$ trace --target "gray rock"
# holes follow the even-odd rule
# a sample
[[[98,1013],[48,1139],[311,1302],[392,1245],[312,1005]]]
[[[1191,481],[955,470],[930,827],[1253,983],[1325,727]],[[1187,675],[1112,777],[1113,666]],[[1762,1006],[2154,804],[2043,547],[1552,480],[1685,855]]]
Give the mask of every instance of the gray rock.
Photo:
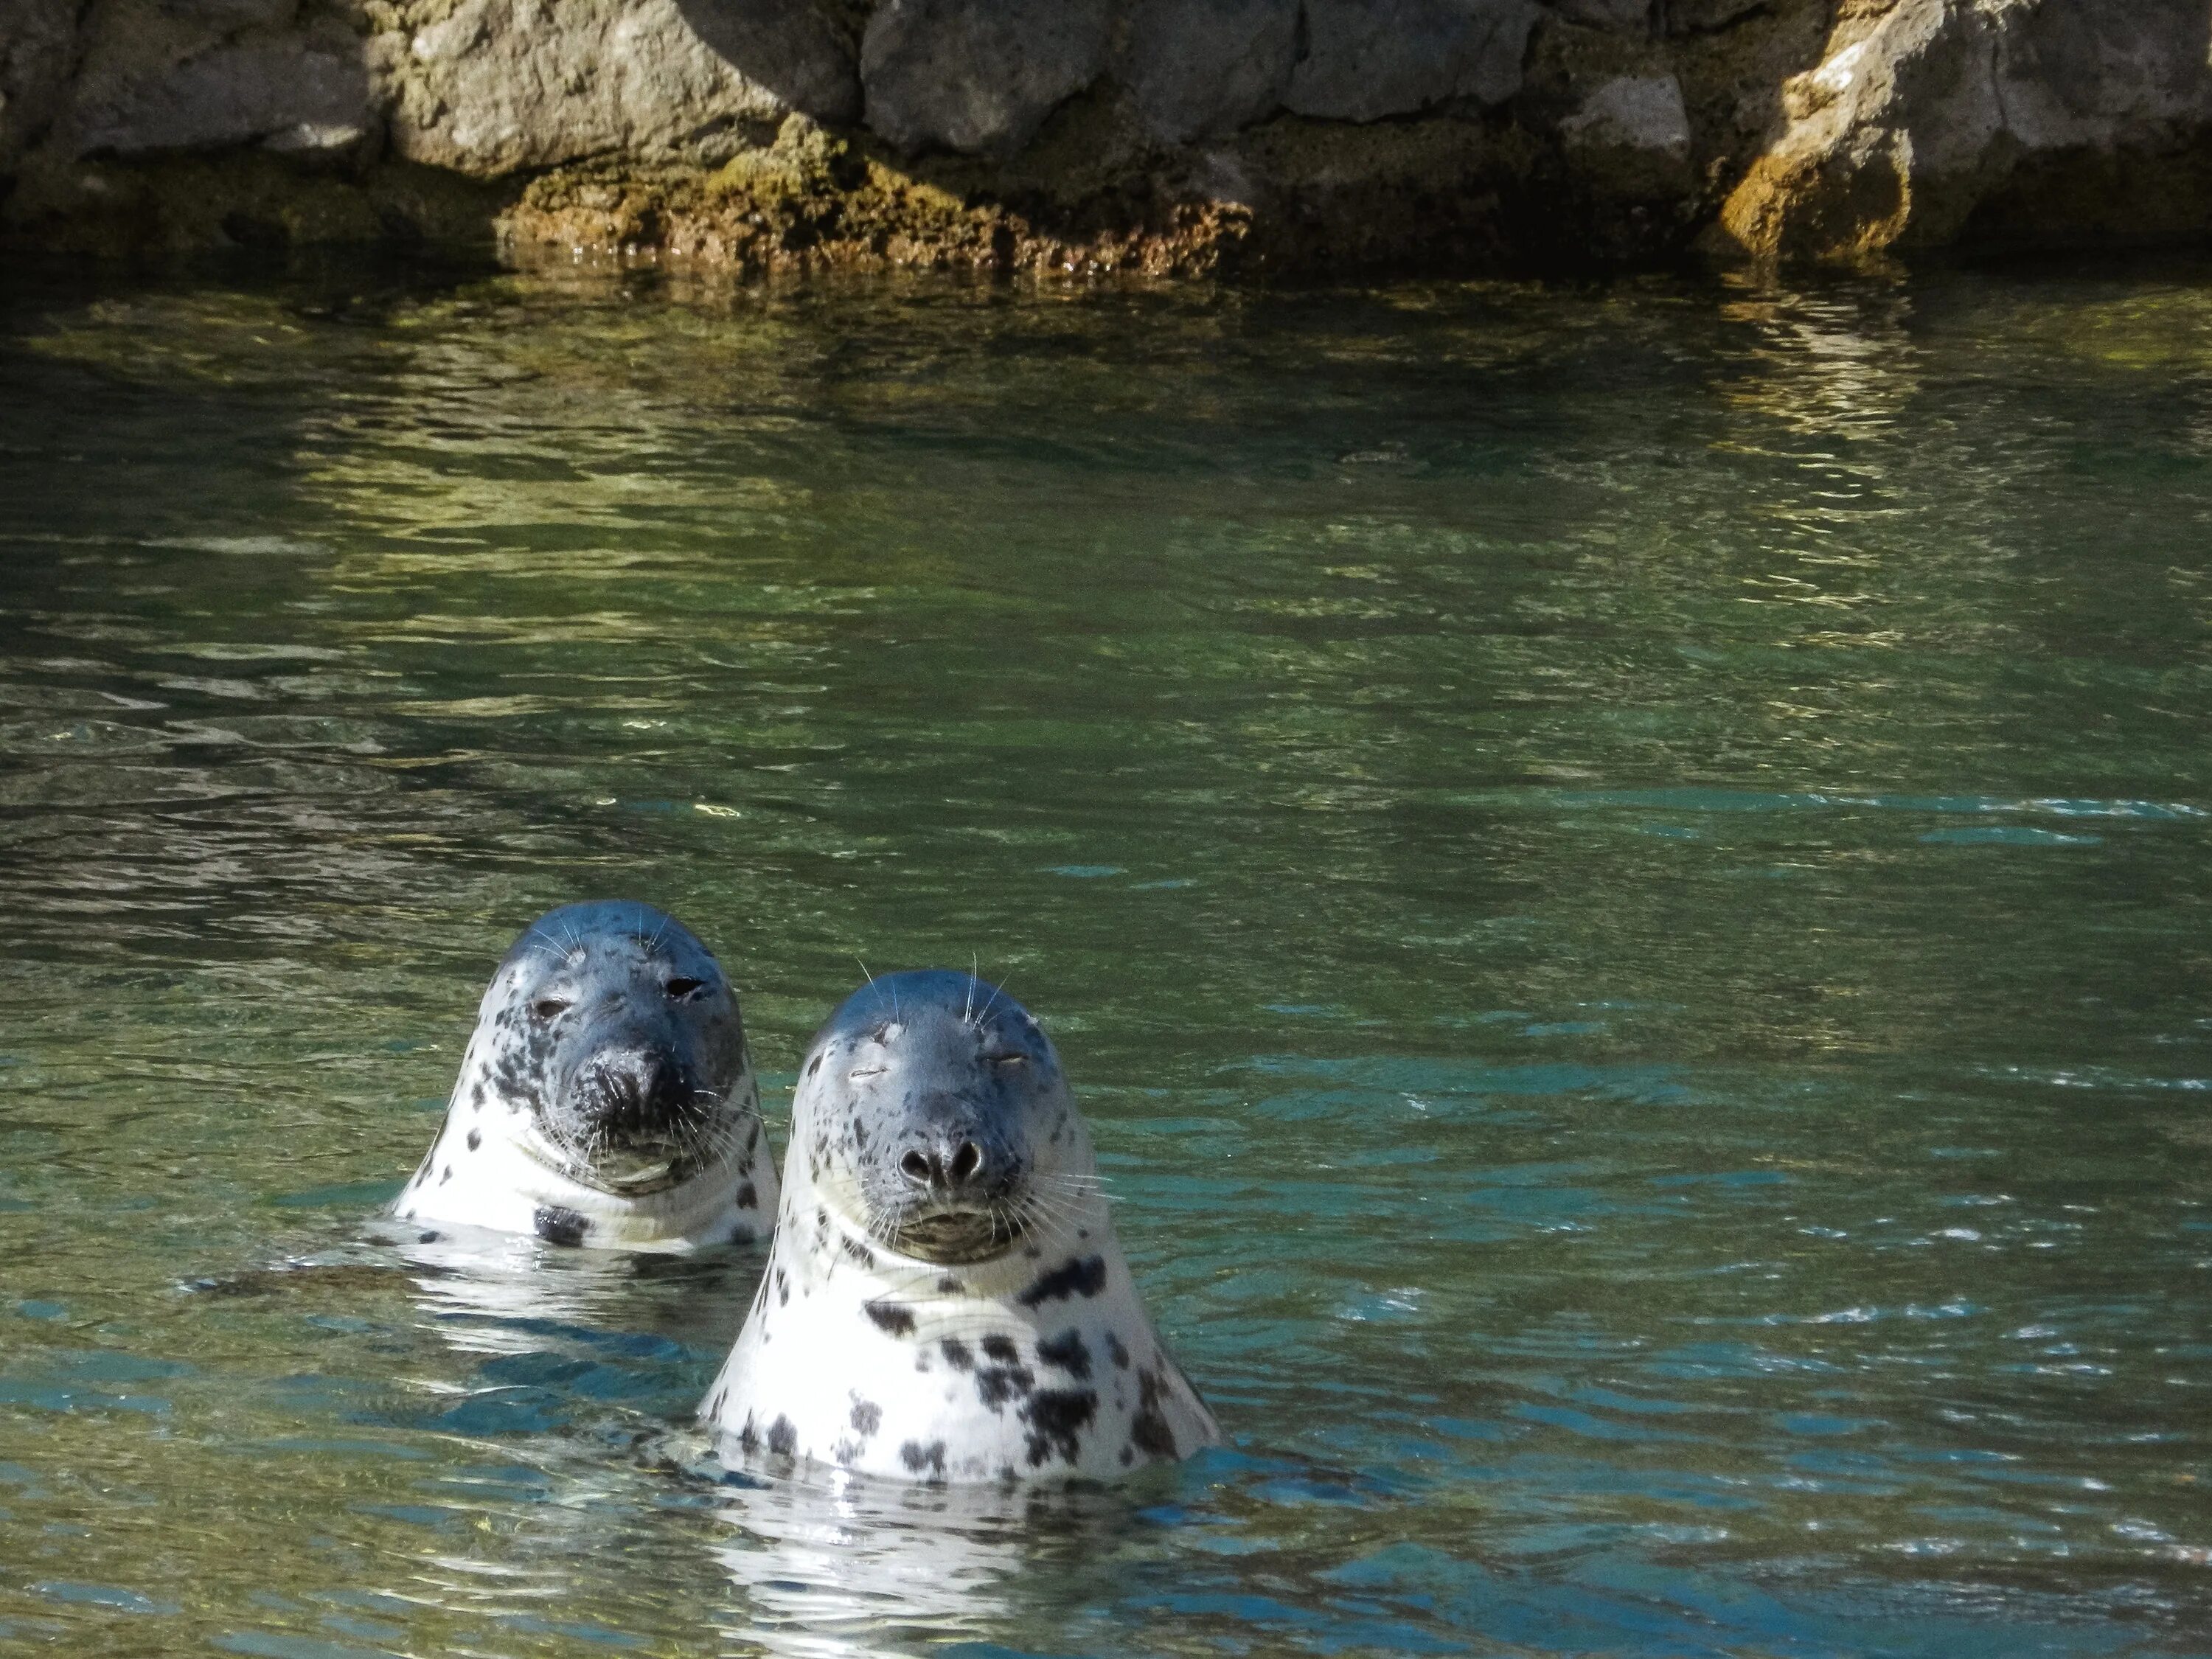
[[[837,5],[836,0],[675,0],[679,9],[699,39],[749,82],[765,88],[787,105],[823,122],[848,123],[860,119],[863,100],[857,64],[857,22],[849,15],[855,4]]]
[[[172,17],[225,35],[251,27],[281,27],[295,21],[300,11],[299,0],[158,0],[160,11]]]
[[[2049,162],[2059,171],[2125,155],[2152,157],[2179,150],[2212,124],[2212,71],[2207,69],[2207,16],[2201,0],[2098,0],[2098,3],[2033,3],[2032,0],[1904,0],[1832,40],[1823,62],[1784,83],[1787,126],[1723,204],[1721,227],[1738,245],[1759,253],[1854,258],[1885,247],[1947,242],[2024,167]],[[2174,228],[2205,223],[2205,209],[2166,199],[2154,189],[2121,215]],[[2079,205],[2063,206],[2040,233],[2061,237]]]
[[[1653,0],[1548,0],[1549,9],[1566,21],[1583,26],[1625,33],[1644,33],[1650,28]]]
[[[1622,76],[1603,82],[1561,125],[1561,133],[1571,149],[1613,148],[1654,153],[1679,160],[1687,158],[1692,137],[1679,82],[1671,75],[1651,76]]]
[[[1107,67],[1110,17],[1109,0],[886,0],[870,19],[862,40],[860,64],[866,124],[902,150],[941,148],[962,152],[1009,155],[1024,146],[1055,107],[1093,82]]]
[[[264,143],[297,150],[349,148],[368,135],[374,121],[368,77],[358,52],[295,35],[220,46],[184,61],[86,82],[72,115],[71,149],[77,156],[206,149]]]
[[[744,125],[771,125],[788,112],[786,99],[732,61],[731,52],[810,96],[834,102],[849,67],[833,33],[817,16],[779,9],[787,32],[743,38],[744,8],[687,0],[592,0],[554,9],[544,0],[464,0],[447,18],[408,37],[387,37],[379,70],[397,91],[390,126],[393,149],[411,160],[484,177],[611,153],[644,160],[678,155],[712,161],[744,145]],[[719,51],[696,29],[687,12],[708,15],[726,45]]]
[[[1767,11],[1771,0],[1658,0],[1659,18],[1667,32],[1678,35],[1718,32],[1753,14]]]
[[[1467,99],[1493,105],[1511,97],[1521,86],[1528,35],[1542,13],[1532,0],[1305,0],[1307,54],[1292,75],[1284,105],[1296,113],[1316,118],[1368,121],[1417,112],[1449,100]]]
[[[64,106],[77,40],[79,8],[76,0],[0,0],[6,7],[5,24],[0,27],[0,170],[9,167],[26,148],[37,141]]]
[[[1129,89],[1148,134],[1163,143],[1178,145],[1206,137],[1227,134],[1265,118],[1279,106],[1290,83],[1297,45],[1299,0],[1136,0],[1115,60],[1115,76]]]

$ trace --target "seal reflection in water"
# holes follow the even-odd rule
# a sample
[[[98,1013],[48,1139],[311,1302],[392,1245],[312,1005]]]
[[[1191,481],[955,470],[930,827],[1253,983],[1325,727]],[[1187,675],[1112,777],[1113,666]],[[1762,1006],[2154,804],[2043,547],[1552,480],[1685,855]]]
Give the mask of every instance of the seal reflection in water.
[[[737,1343],[702,1408],[726,1455],[806,1462],[909,1480],[959,1482],[1113,1477],[1218,1442],[1217,1425],[1152,1331],[1117,1243],[1089,1143],[1051,1044],[1030,1013],[968,974],[927,971],[886,976],[847,1000],[812,1041],[797,1091],[779,1223],[767,1273]]]
[[[667,914],[641,903],[605,900],[551,910],[518,939],[492,977],[437,1141],[395,1204],[398,1218],[533,1234],[553,1244],[676,1252],[761,1237],[777,1194],[738,1008],[726,975],[702,943]]]
[[[1102,1561],[1127,1560],[1139,1499],[1133,1492],[1066,1486],[1024,1487],[1013,1495],[992,1487],[896,1485],[836,1478],[779,1480],[755,1486],[724,1486],[718,1515],[732,1531],[713,1551],[737,1593],[726,1620],[718,1621],[726,1651],[764,1654],[777,1659],[886,1659],[969,1642],[979,1651],[1005,1653],[1007,1632],[1042,1608],[1062,1607],[1070,1579],[1091,1583]]]

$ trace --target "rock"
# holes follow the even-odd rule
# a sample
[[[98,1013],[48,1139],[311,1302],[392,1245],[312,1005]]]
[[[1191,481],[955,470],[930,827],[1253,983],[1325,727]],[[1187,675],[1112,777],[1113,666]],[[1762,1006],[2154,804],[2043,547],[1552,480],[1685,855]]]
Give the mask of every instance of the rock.
[[[1291,80],[1297,46],[1299,0],[1136,0],[1115,61],[1115,76],[1128,89],[1148,135],[1163,144],[1177,145],[1233,131],[1267,117],[1280,106]]]
[[[1549,0],[1550,9],[1565,21],[1587,27],[1624,32],[1646,32],[1650,27],[1653,0]]]
[[[171,247],[368,237],[556,237],[567,247],[643,248],[782,270],[821,263],[1009,264],[1054,270],[1217,270],[1242,258],[1262,265],[1632,261],[1672,256],[1692,237],[1724,258],[1844,259],[1942,246],[2106,246],[2119,239],[2202,241],[2212,236],[2212,0],[0,0],[0,230],[21,246]]]
[[[1054,109],[1097,80],[1107,65],[1111,15],[1109,0],[884,0],[869,21],[861,43],[860,70],[867,126],[905,152],[939,149],[1008,156],[1028,143]]]
[[[1294,70],[1284,102],[1291,112],[1309,117],[1364,122],[1417,112],[1448,100],[1468,99],[1485,104],[1501,103],[1519,90],[1529,33],[1542,14],[1531,0],[1305,0],[1307,54]]]
[[[866,0],[850,0],[840,9],[829,0],[676,0],[684,19],[701,40],[753,85],[765,88],[782,102],[819,122],[856,123],[861,116],[862,94],[858,69],[858,19],[851,13],[866,13]]]
[[[390,123],[392,148],[404,158],[485,178],[613,152],[645,160],[682,154],[708,162],[723,160],[749,142],[748,125],[769,132],[799,100],[849,113],[854,99],[850,57],[828,21],[804,6],[739,3],[738,0],[605,0],[556,6],[549,0],[464,0],[444,19],[409,36],[385,37],[378,68],[398,89]],[[719,51],[690,21],[702,16],[722,46]]]
[[[70,147],[75,155],[131,155],[262,143],[294,150],[345,149],[364,140],[374,122],[368,74],[352,43],[289,35],[222,45],[177,63],[106,77],[89,76],[70,114]]]
[[[1657,0],[1662,27],[1670,34],[1681,35],[1716,33],[1768,9],[1768,0]]]
[[[76,46],[79,8],[75,0],[8,0],[7,24],[0,28],[0,178],[23,151],[41,137],[65,104]]]
[[[169,16],[225,34],[252,27],[277,28],[290,24],[297,18],[300,9],[299,0],[159,0],[159,9]]]
[[[1602,84],[1559,125],[1569,148],[1615,148],[1661,154],[1675,160],[1686,160],[1692,137],[1679,81],[1673,76],[1617,77]]]
[[[2044,210],[2006,207],[2019,238],[2043,241],[2077,240],[2113,210],[2055,182],[2062,177],[2112,179],[2127,173],[2144,199],[2118,216],[2176,233],[2208,228],[2188,146],[2212,121],[2212,72],[2206,68],[2206,14],[2197,0],[2100,0],[2094,6],[2018,0],[1899,0],[1871,19],[1856,15],[1837,29],[1820,63],[1783,86],[1787,125],[1723,204],[1717,240],[1762,256],[1853,259],[1893,246],[1935,246],[1956,239],[1979,210],[2008,194],[2014,176],[2026,171],[2043,182]],[[2182,187],[2159,181],[2158,157],[2172,156]]]

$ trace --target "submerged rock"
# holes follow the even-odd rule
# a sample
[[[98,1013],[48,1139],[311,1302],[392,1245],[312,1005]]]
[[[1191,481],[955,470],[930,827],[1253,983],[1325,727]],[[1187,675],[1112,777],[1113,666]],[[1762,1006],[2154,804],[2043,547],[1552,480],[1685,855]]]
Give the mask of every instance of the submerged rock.
[[[0,234],[16,246],[160,251],[244,242],[465,239],[764,268],[915,264],[1176,271],[1401,261],[1450,267],[1650,260],[1697,247],[1722,258],[1846,260],[1954,246],[2046,246],[2203,237],[2212,205],[2212,18],[2199,0],[7,0],[0,26]]]

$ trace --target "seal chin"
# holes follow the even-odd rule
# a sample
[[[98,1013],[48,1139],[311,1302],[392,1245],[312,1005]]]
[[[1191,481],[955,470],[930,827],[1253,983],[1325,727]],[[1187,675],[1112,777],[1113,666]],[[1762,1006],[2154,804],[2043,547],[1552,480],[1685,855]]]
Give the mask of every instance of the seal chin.
[[[939,1266],[974,1265],[1005,1255],[1024,1236],[1022,1227],[1000,1210],[962,1206],[939,1208],[900,1218],[891,1232],[890,1243],[903,1254]]]

